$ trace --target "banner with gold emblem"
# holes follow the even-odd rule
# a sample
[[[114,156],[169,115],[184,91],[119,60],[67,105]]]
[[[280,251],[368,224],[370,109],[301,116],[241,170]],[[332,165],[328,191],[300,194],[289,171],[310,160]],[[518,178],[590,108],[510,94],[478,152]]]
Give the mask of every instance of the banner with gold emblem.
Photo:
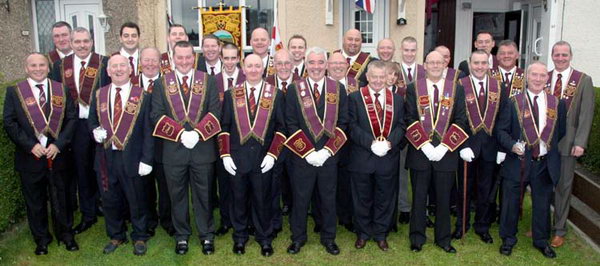
[[[199,8],[199,14],[201,19],[203,31],[201,35],[212,34],[219,38],[221,41],[233,43],[239,47],[242,47],[242,7],[236,7],[230,6],[227,8],[223,8],[223,4],[221,2],[218,7]],[[240,58],[243,56],[240,50]]]

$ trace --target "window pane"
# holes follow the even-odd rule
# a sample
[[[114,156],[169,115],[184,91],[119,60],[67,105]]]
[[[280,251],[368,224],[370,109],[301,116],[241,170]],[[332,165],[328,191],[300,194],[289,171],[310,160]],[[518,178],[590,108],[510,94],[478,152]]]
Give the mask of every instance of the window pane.
[[[249,46],[249,43],[252,31],[257,28],[260,27],[267,29],[270,33],[273,25],[273,12],[274,0],[246,0],[246,5],[251,7],[246,9],[246,17],[247,21],[246,28],[246,42]]]
[[[186,32],[191,43],[195,46],[199,46],[198,21],[198,10],[193,8],[198,6],[198,2],[194,0],[172,0],[171,2],[172,16],[173,22],[177,24],[182,24],[186,28]]]
[[[354,24],[354,28],[360,30],[362,34],[363,43],[365,43],[369,44],[373,43],[373,14],[370,14],[365,11],[361,9],[362,10],[356,10],[354,14],[355,21]]]
[[[53,49],[52,34],[52,26],[55,21],[55,17],[54,0],[36,0],[36,15],[38,36],[40,53],[47,53]]]

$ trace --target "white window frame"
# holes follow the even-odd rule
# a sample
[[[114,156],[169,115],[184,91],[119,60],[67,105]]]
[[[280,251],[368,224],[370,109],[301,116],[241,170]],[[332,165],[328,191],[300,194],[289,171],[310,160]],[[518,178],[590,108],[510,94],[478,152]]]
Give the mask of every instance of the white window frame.
[[[376,54],[376,47],[378,41],[389,36],[389,22],[390,0],[381,0],[375,2],[376,4],[373,15],[373,43],[362,43],[362,52],[368,52],[374,55]],[[360,9],[356,6],[354,2],[346,1],[342,1],[339,6],[340,18],[340,30],[339,47],[342,47],[344,33],[349,29],[354,28],[355,21],[354,16],[354,12]]]

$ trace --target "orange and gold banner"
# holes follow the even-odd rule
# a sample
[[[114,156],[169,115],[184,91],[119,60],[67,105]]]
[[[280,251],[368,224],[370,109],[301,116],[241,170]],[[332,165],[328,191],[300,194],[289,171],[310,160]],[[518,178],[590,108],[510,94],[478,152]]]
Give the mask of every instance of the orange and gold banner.
[[[222,42],[229,42],[234,44],[241,48],[242,44],[242,9],[239,7],[235,7],[231,6],[227,8],[219,7],[209,7],[200,9],[200,16],[202,23],[203,31],[202,35],[213,34],[219,38]]]

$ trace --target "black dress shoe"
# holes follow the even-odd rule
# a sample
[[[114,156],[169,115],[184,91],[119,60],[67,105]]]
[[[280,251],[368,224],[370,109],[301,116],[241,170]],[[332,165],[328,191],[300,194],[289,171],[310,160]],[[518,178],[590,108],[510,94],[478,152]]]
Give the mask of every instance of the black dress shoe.
[[[73,230],[74,235],[75,234],[79,234],[84,232],[97,222],[97,219],[94,219],[90,221],[83,221],[76,226]]]
[[[48,248],[46,244],[38,244],[34,252],[37,255],[44,255],[48,254]]]
[[[231,226],[223,225],[220,227],[219,227],[215,233],[215,235],[220,236],[227,234],[232,227]]]
[[[507,256],[510,256],[512,252],[512,248],[514,247],[508,245],[502,244],[499,250],[500,254]]]
[[[387,241],[385,240],[381,240],[383,241],[377,241],[377,244],[379,248],[383,251],[387,251],[389,250],[389,246]]]
[[[556,254],[554,250],[549,246],[547,246],[543,248],[537,247],[536,247],[542,254],[544,256],[547,258],[556,258]]]
[[[441,249],[448,253],[455,253],[457,252],[455,248],[451,245],[444,246],[440,246],[438,245]]]
[[[336,243],[332,241],[332,242],[327,243],[323,243],[323,245],[328,253],[332,255],[338,255],[340,252],[340,250]]]
[[[359,238],[357,238],[357,240],[355,242],[355,248],[357,249],[361,249],[365,247],[366,245],[367,240]]]
[[[234,254],[241,255],[245,254],[245,243],[237,242],[239,243],[234,243],[232,250]]]
[[[432,228],[436,226],[435,225],[434,223],[429,216],[427,216],[426,221],[426,225],[428,228]]]
[[[209,240],[204,240],[202,243],[202,253],[206,255],[210,255],[214,254],[215,249],[214,244],[214,242]]]
[[[289,206],[287,205],[283,205],[282,210],[282,215],[285,216],[289,215],[291,210]]]
[[[108,254],[112,253],[120,246],[127,243],[129,241],[127,240],[115,240],[113,239],[104,247],[103,252],[104,254]]]
[[[410,221],[410,213],[408,212],[400,212],[399,217],[399,223],[402,224],[408,224]]]
[[[186,241],[180,241],[176,243],[175,253],[179,255],[183,255],[187,253],[188,249],[188,242]]]
[[[458,240],[462,238],[463,234],[462,235],[462,230],[458,229],[460,230],[455,230],[452,234],[452,238]]]
[[[300,252],[302,247],[303,245],[304,247],[304,243],[298,242],[293,242],[288,246],[287,251],[287,253],[292,254],[296,254]]]
[[[270,244],[266,244],[261,247],[261,255],[265,257],[269,257],[273,255],[274,251],[272,245]]]
[[[491,235],[487,232],[480,234],[478,232],[477,236],[478,234],[480,238],[484,243],[491,244],[493,243],[493,239]]]
[[[65,245],[66,250],[69,251],[75,251],[79,250],[79,247],[77,243],[74,239],[73,239],[66,241],[62,241]]]
[[[420,252],[422,249],[422,245],[413,244],[412,243],[410,247],[411,251],[416,252]]]
[[[147,248],[146,242],[145,241],[137,240],[139,241],[135,241],[134,246],[133,254],[137,256],[141,256],[146,254]]]

